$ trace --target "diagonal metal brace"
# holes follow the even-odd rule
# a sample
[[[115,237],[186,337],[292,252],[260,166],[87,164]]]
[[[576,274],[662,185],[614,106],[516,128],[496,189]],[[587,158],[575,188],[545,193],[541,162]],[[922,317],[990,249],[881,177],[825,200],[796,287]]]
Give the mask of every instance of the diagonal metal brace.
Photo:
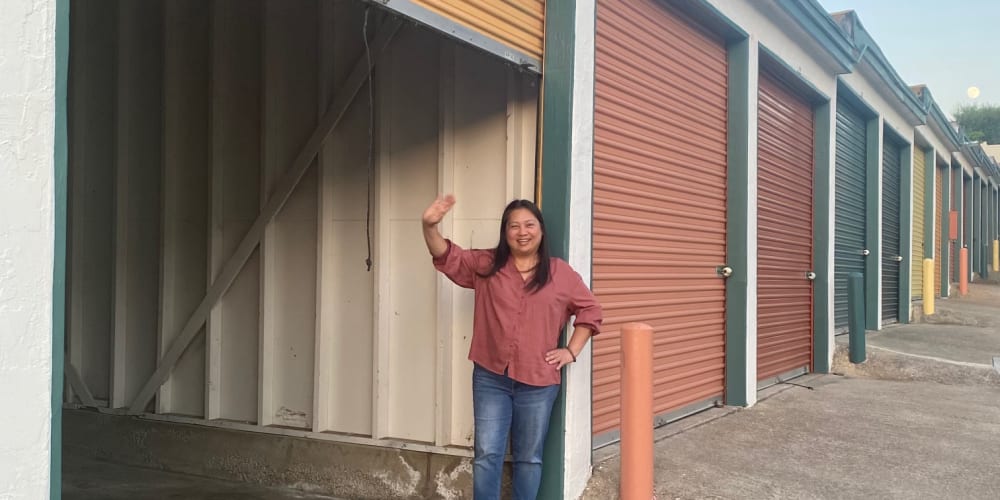
[[[68,359],[64,359],[64,372],[70,386],[79,398],[84,406],[94,408],[99,407],[91,392],[82,378],[79,372],[75,367]]]
[[[221,272],[171,345],[164,353],[156,370],[147,381],[129,406],[128,414],[141,414],[157,390],[167,379],[178,361],[205,323],[211,310],[230,287],[260,241],[265,228],[281,210],[306,172],[322,146],[340,122],[352,102],[369,77],[370,70],[368,56],[362,55],[314,131],[291,165],[282,177],[256,219],[234,252],[226,262]],[[372,66],[400,28],[401,20],[392,17],[385,24],[370,45]]]

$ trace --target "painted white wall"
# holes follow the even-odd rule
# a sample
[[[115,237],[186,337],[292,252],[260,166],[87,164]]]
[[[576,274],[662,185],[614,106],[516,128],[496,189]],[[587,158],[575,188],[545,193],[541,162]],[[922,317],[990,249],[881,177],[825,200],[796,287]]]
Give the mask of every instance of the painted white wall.
[[[4,15],[0,17],[0,326],[0,400],[17,406],[18,412],[0,412],[0,499],[47,498],[49,493],[51,385],[51,337],[53,240],[53,180],[55,61],[55,0],[9,0],[4,3]]]
[[[832,59],[822,56],[824,50],[801,30],[789,29],[795,24],[789,19],[784,19],[783,11],[767,2],[720,0],[708,0],[716,9],[729,19],[734,21],[763,47],[775,54],[786,64],[827,97],[832,98],[836,92],[836,81]]]
[[[921,125],[915,128],[915,135],[918,135],[935,150],[936,161],[947,160],[950,156],[950,147],[946,145],[950,142],[938,134],[936,128],[933,128],[929,125]]]
[[[747,151],[748,168],[747,177],[748,188],[746,218],[744,223],[747,228],[745,249],[758,249],[758,192],[759,122],[760,43],[756,35],[751,33],[749,37],[748,82],[745,90],[749,93],[747,101],[748,130]],[[747,281],[745,315],[746,332],[745,349],[746,357],[744,379],[744,390],[747,406],[753,406],[757,401],[758,366],[757,362],[758,346],[758,256],[756,251],[749,251],[747,255]]]
[[[576,2],[572,128],[569,247],[567,260],[587,284],[591,284],[592,246],[594,78],[596,5],[594,0],[580,0]],[[564,380],[566,389],[564,498],[579,498],[591,477],[592,431],[592,341],[588,343],[577,357],[578,361],[567,368]]]

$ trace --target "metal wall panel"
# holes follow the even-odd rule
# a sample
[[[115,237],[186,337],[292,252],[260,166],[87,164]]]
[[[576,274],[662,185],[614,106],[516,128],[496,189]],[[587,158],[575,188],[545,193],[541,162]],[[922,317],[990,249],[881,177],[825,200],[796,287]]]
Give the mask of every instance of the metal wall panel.
[[[725,318],[725,282],[716,274],[716,267],[726,262],[727,110],[727,53],[723,42],[654,0],[603,0],[598,2],[596,64],[593,287],[606,312],[604,331],[594,340],[593,431],[597,435],[619,428],[620,327],[626,322],[641,321],[654,327],[654,414],[659,414],[721,396],[724,390]]]
[[[541,0],[479,0],[474,2],[466,0],[412,0],[415,4],[472,29],[486,36],[535,58],[541,61],[543,50],[545,2]],[[388,6],[393,6],[391,1]]]
[[[812,359],[813,283],[806,275],[813,268],[813,195],[814,125],[811,105],[780,82],[775,76],[761,72],[759,95],[758,166],[758,281],[757,379],[763,379],[803,367],[810,368]]]
[[[368,240],[360,236],[366,234],[368,218],[369,148],[369,126],[372,109],[366,83],[319,154],[319,275],[317,333],[314,431],[371,435],[373,428],[373,374],[375,277],[365,264],[368,254]],[[364,24],[364,3],[339,1],[319,3],[321,20],[320,45],[320,108],[327,108],[336,98],[358,59],[364,56],[364,41],[357,27]],[[369,35],[381,31],[377,23],[369,22]],[[345,405],[343,401],[353,401],[357,404]],[[380,72],[384,59],[375,70]]]
[[[163,138],[163,1],[147,3],[119,2],[118,33],[117,103],[114,110],[117,122],[116,155],[115,279],[112,390],[112,406],[117,408],[130,404],[157,365],[160,292],[158,278],[160,273],[161,173]]]
[[[884,322],[893,322],[899,319],[899,292],[901,260],[900,250],[901,210],[901,145],[886,137],[883,143],[882,180],[882,250],[881,255],[882,267],[881,286],[882,304],[881,317]]]
[[[924,229],[925,219],[924,215],[925,199],[925,169],[926,163],[924,150],[916,148],[913,155],[912,212],[912,247],[911,284],[912,300],[922,299],[923,287],[923,274],[922,263],[925,255],[924,246],[925,233]]]
[[[837,108],[835,188],[835,328],[847,327],[848,321],[848,297],[847,280],[849,272],[865,273],[865,256],[861,253],[867,248],[866,237],[866,174],[865,170],[866,154],[866,120],[858,109],[846,102],[839,100]]]
[[[943,257],[943,248],[942,244],[943,238],[943,193],[944,171],[941,167],[935,169],[935,215],[934,226],[935,230],[934,237],[935,250],[934,254],[935,282],[935,296],[940,297],[942,293],[942,267],[947,265]]]
[[[210,52],[204,49],[209,45],[210,4],[197,0],[175,0],[165,4],[164,41],[164,100],[175,104],[164,108],[164,159],[162,182],[163,213],[162,224],[161,307],[159,341],[159,357],[167,350],[199,303],[210,282],[208,237],[209,233],[210,167],[209,103],[210,95],[206,90],[209,86]],[[158,412],[205,416],[205,342],[197,342],[184,354],[159,392],[157,398]]]
[[[94,398],[105,403],[111,398],[111,353],[113,314],[115,236],[114,231],[115,198],[116,114],[106,111],[114,109],[117,96],[116,78],[117,2],[90,3],[88,8],[71,8],[70,21],[71,54],[68,93],[69,162],[68,175],[68,264],[67,339],[68,361],[77,370]]]
[[[378,243],[376,277],[379,286],[377,308],[378,335],[375,355],[381,360],[376,366],[380,414],[376,414],[376,437],[390,436],[419,441],[433,441],[435,433],[435,407],[425,402],[435,400],[436,386],[436,271],[427,265],[428,255],[416,251],[424,241],[417,222],[423,208],[438,192],[439,181],[436,166],[439,155],[439,58],[429,58],[422,54],[438,53],[440,39],[431,32],[404,28],[397,36],[397,43],[389,48],[385,58],[390,63],[382,68],[384,80],[376,106],[381,104],[380,121],[394,133],[382,135],[379,158],[379,211],[383,216],[375,239]]]
[[[315,351],[316,309],[317,241],[318,215],[317,199],[318,183],[317,168],[310,168],[281,210],[266,227],[260,248],[262,260],[261,277],[261,298],[260,423],[311,429],[313,412],[313,371]],[[318,9],[317,0],[266,0],[264,4],[263,59],[262,159],[263,165],[261,205],[265,205],[276,189],[278,183],[315,127],[319,116],[319,79],[317,66],[319,25],[315,21]]]
[[[262,77],[261,42],[263,19],[262,0],[215,0],[212,16],[212,73],[210,93],[212,179],[211,184],[211,280],[217,280],[227,259],[232,255],[259,212],[261,183]],[[207,325],[209,368],[208,418],[218,418],[247,422],[258,422],[258,400],[261,262],[259,251],[254,251],[234,283],[213,308]]]
[[[418,26],[405,25],[377,60],[375,95],[363,85],[315,161],[272,222],[266,239],[251,255],[206,319],[205,334],[192,337],[165,385],[149,378],[158,348],[170,347],[206,293],[206,282],[220,279],[274,187],[354,68],[364,68],[363,5],[353,2],[215,1],[210,7],[187,0],[150,11],[85,2],[74,11],[73,74],[70,84],[71,211],[69,357],[97,401],[68,389],[70,400],[100,407],[111,396],[110,371],[114,370],[117,407],[130,404],[139,386],[162,384],[157,403],[146,410],[186,422],[235,421],[245,429],[275,432],[267,426],[301,428],[304,436],[399,447],[466,453],[472,437],[471,366],[466,357],[472,324],[472,292],[459,289],[434,272],[420,236],[419,215],[436,192],[455,192],[461,203],[444,224],[447,235],[464,246],[492,247],[502,206],[511,198],[530,198],[534,190],[538,78],[489,55]],[[387,13],[372,9],[369,37],[385,33]],[[372,242],[375,265],[370,273],[365,263]],[[367,169],[371,136],[375,170]],[[372,187],[372,212],[368,213],[368,188]],[[116,296],[119,328],[115,333]]]

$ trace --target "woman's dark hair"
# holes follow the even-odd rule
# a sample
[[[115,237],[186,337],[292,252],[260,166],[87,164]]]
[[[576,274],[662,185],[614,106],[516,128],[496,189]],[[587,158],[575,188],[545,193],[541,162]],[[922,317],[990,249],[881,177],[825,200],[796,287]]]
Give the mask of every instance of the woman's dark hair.
[[[493,263],[491,268],[486,274],[479,274],[484,278],[493,276],[505,266],[511,255],[511,250],[506,238],[506,231],[512,211],[519,209],[527,209],[538,221],[542,236],[538,251],[538,261],[533,278],[525,286],[529,291],[534,292],[538,290],[548,282],[550,277],[550,255],[546,237],[546,232],[544,220],[540,211],[532,201],[522,199],[518,199],[509,203],[504,210],[500,224],[499,240],[495,250]]]

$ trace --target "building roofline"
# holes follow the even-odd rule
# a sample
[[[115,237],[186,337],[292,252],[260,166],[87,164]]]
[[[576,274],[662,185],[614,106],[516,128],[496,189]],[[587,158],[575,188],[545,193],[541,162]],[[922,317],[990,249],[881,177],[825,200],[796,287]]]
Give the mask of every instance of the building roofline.
[[[851,72],[855,62],[855,47],[835,21],[816,0],[777,0],[777,4],[808,34],[814,38],[833,58],[840,69],[841,74]]]
[[[867,62],[878,78],[882,80],[891,91],[906,112],[910,114],[913,119],[911,124],[916,125],[927,124],[927,111],[910,88],[899,75],[885,56],[874,39],[864,27],[855,11],[847,10],[830,14],[829,18],[838,26],[853,45],[855,50],[854,59],[854,66],[863,61]],[[813,0],[804,0],[810,2]]]

